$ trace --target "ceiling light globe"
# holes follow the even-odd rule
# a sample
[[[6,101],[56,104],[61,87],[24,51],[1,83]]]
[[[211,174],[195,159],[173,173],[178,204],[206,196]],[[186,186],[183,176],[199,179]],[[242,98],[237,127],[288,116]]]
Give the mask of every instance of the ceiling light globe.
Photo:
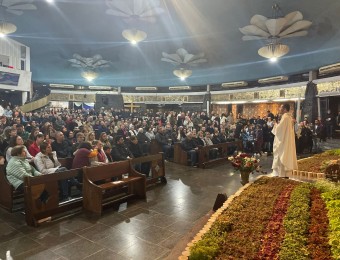
[[[87,81],[91,82],[98,77],[98,74],[96,72],[92,71],[86,71],[82,73],[82,77],[86,79]]]
[[[289,52],[289,46],[279,43],[270,43],[263,47],[258,50],[258,54],[263,57],[269,59],[277,58],[275,59],[277,59],[285,55]]]
[[[187,78],[191,76],[192,74],[192,70],[181,68],[179,69],[177,69],[173,71],[173,74],[179,78],[183,81]]]
[[[278,61],[278,58],[274,57],[269,59],[270,61],[270,62],[274,63]]]
[[[9,34],[14,33],[17,29],[17,27],[13,24],[6,21],[2,21],[4,20],[0,21],[0,37],[4,37],[8,35]]]
[[[122,36],[126,39],[132,44],[135,45],[144,40],[148,37],[147,36],[146,32],[134,29],[127,29],[122,32]]]

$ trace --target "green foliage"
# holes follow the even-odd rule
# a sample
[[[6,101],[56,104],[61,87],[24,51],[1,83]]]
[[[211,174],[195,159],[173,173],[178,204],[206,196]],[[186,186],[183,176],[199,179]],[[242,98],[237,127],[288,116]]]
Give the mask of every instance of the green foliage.
[[[222,237],[210,236],[196,243],[190,250],[190,260],[207,260],[214,259],[218,253],[220,249],[220,244],[222,241]]]
[[[329,220],[329,233],[328,237],[329,239],[329,243],[331,247],[332,257],[335,259],[340,259],[340,187],[338,184],[327,181],[319,181],[314,185],[322,192],[321,196],[325,203],[326,203],[326,207],[328,211],[327,215]],[[340,149],[334,151],[340,154]]]
[[[328,202],[336,200],[340,200],[340,188],[336,189],[333,189],[322,194],[322,197],[325,202]]]
[[[325,152],[326,154],[331,155],[336,155],[340,156],[340,149],[336,149],[332,150],[329,150]]]
[[[285,216],[284,220],[285,236],[283,241],[281,247],[279,254],[280,259],[284,260],[299,259],[309,259],[308,248],[307,246],[308,242],[308,233],[310,214],[310,194],[312,186],[307,183],[303,183],[294,189],[291,195],[290,201],[290,205]]]

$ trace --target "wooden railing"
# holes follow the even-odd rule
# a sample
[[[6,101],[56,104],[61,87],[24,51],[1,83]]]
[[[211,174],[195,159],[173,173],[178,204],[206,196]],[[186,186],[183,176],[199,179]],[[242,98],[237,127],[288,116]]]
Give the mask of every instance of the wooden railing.
[[[38,100],[25,104],[24,105],[20,107],[21,111],[26,113],[27,112],[33,111],[37,109],[41,108],[47,105],[50,101],[50,95],[48,95]]]

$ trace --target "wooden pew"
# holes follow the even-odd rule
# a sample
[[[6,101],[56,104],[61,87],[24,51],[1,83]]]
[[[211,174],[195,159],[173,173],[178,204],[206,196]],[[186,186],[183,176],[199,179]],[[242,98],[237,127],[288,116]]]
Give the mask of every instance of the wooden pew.
[[[0,165],[0,206],[10,212],[18,211],[23,209],[23,200],[24,194],[20,191],[16,191],[12,185],[11,185],[7,179],[5,165]]]
[[[155,155],[150,155],[132,159],[131,162],[133,165],[138,164],[145,163],[149,162],[151,165],[150,169],[151,173],[150,177],[146,179],[146,184],[149,185],[153,184],[159,181],[162,183],[167,183],[167,181],[165,175],[165,174],[164,153],[159,153]]]
[[[73,157],[70,157],[66,158],[58,158],[58,160],[60,163],[62,167],[66,167],[68,169],[72,169],[72,167]]]
[[[150,154],[152,155],[157,154],[161,152],[163,152],[162,146],[155,140],[157,139],[152,139],[150,143]]]
[[[183,165],[188,166],[188,153],[184,150],[182,149],[181,144],[182,143],[175,143],[174,146],[174,163],[175,163]]]
[[[25,216],[27,225],[32,226],[38,226],[40,220],[49,217],[59,217],[56,215],[63,213],[79,208],[80,209],[82,205],[82,198],[81,196],[59,204],[59,192],[58,181],[72,178],[73,177],[77,177],[79,173],[83,169],[73,169],[67,171],[50,174],[32,177],[25,177],[24,182],[25,208]],[[48,198],[45,204],[39,198],[44,191],[46,191]]]
[[[84,209],[90,212],[101,215],[103,207],[111,205],[117,202],[124,201],[132,197],[138,197],[144,199],[146,198],[146,179],[145,175],[139,173],[132,168],[131,160],[125,160],[127,161],[116,162],[93,167],[84,167],[83,182],[83,205]],[[122,174],[128,174],[128,178],[122,178]],[[111,181],[113,178],[117,178],[117,181]]]
[[[214,165],[218,163],[225,162],[226,162],[230,152],[229,148],[236,147],[237,147],[238,150],[242,150],[242,141],[232,141],[234,142],[229,142],[217,144],[206,146],[200,146],[198,150],[198,165],[200,168],[204,168],[207,166]],[[215,159],[210,159],[209,156],[209,151],[214,148],[218,149],[217,158]]]

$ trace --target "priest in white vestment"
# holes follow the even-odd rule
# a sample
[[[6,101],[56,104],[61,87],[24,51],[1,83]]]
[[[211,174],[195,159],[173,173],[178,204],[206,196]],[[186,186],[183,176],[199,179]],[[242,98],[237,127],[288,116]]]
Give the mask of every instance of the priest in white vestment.
[[[296,153],[295,137],[294,128],[294,122],[292,116],[288,113],[290,109],[289,104],[283,104],[280,108],[280,112],[282,116],[280,122],[273,127],[272,133],[275,135],[273,147],[273,162],[272,167],[274,175],[281,177],[288,177],[291,172],[298,169]]]

